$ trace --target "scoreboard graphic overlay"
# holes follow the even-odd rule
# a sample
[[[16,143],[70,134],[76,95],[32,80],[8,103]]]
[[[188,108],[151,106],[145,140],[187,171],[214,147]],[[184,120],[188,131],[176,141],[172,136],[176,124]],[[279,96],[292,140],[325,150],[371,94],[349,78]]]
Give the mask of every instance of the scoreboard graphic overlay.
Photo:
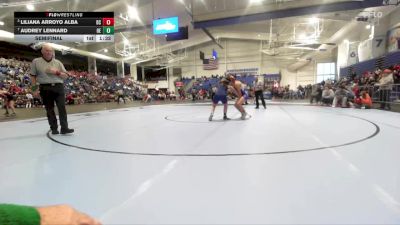
[[[14,12],[14,33],[16,41],[25,42],[106,42],[114,42],[114,12]]]

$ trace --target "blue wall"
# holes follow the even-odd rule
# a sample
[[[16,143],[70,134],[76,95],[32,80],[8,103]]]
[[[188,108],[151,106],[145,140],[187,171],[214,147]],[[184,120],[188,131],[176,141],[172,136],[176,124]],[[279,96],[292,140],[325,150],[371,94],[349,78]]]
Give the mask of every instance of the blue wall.
[[[395,51],[397,52],[392,52],[385,55],[381,57],[369,60],[362,62],[346,67],[340,68],[340,77],[346,77],[350,76],[351,70],[353,68],[357,75],[363,74],[364,72],[369,71],[374,71],[376,67],[382,67],[382,69],[390,67],[390,66],[400,64],[400,51]]]

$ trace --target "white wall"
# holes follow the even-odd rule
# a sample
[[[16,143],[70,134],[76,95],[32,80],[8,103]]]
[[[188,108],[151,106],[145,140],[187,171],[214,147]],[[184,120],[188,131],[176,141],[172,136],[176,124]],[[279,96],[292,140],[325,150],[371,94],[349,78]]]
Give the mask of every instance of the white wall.
[[[363,26],[360,33],[360,39],[359,37],[360,42],[359,49],[359,61],[365,61],[370,59],[379,57],[383,55],[387,52],[386,43],[387,36],[387,32],[389,29],[390,15],[387,16],[379,20],[379,24],[376,24],[373,29],[365,29],[366,24],[362,23],[359,26]],[[373,38],[370,37],[373,31]]]
[[[169,88],[168,85],[168,81],[160,81],[156,82],[147,82],[144,84],[148,85],[149,90],[150,89],[161,88],[165,89],[163,88]]]
[[[398,8],[392,12],[389,16],[390,17],[389,22],[389,29],[394,27],[398,25],[400,25],[400,7],[396,7]]]
[[[281,71],[282,75],[282,79],[281,84],[284,85],[290,85],[291,88],[295,88],[300,85],[304,86],[310,84],[315,84],[317,81],[316,74],[317,76],[317,64],[320,63],[329,63],[336,62],[337,54],[336,49],[334,49],[330,52],[320,53],[315,59],[311,61],[305,66],[296,71],[292,72],[285,68],[282,68]],[[336,71],[337,75],[338,71]]]
[[[270,64],[266,63],[262,66],[260,47],[260,43],[256,41],[221,40],[221,45],[225,48],[223,49],[211,42],[205,45],[199,46],[189,51],[186,59],[179,63],[174,64],[174,66],[182,68],[182,76],[188,77],[189,76],[194,76],[198,77],[203,76],[209,76],[218,74],[223,75],[227,70],[249,68],[259,68],[260,73],[266,71]],[[218,52],[219,62],[219,68],[216,70],[204,70],[202,61],[199,57],[199,52],[201,51],[205,53],[205,58],[210,58],[212,55],[213,48]]]
[[[400,7],[397,7],[394,11],[387,16],[379,20],[379,24],[375,26],[374,38],[380,39],[383,38],[385,42],[378,48],[376,45],[377,43],[375,39],[371,43],[364,51],[369,51],[368,57],[363,57],[367,60],[373,58],[379,57],[387,52],[386,45],[387,32],[392,28],[400,25]],[[337,65],[338,69],[341,67],[349,66],[348,63],[348,44],[343,42],[338,44],[338,50]],[[360,28],[356,31],[352,32],[359,32],[355,39],[349,41],[358,41],[362,42],[367,40],[370,38],[371,30],[365,29],[366,23],[360,23]]]
[[[310,84],[314,84],[316,79],[316,75],[315,60],[304,67],[297,71],[293,72],[292,72],[285,68],[284,67],[281,71],[282,76],[281,85],[285,86],[288,85],[294,90],[297,86],[302,85],[304,86]]]
[[[174,64],[174,66],[182,68],[182,76],[209,76],[217,74],[222,75],[228,70],[235,69],[254,68],[258,68],[260,74],[269,73],[279,73],[280,69],[287,66],[283,65],[277,60],[260,53],[260,42],[256,41],[225,40],[224,40],[220,42],[224,49],[219,48],[215,43],[208,43],[207,45],[203,45],[189,51],[186,59],[179,63]],[[212,48],[218,52],[219,60],[219,66],[218,70],[204,70],[202,62],[199,58],[199,51],[204,51],[206,59],[207,58],[211,57]]]
[[[303,85],[314,84],[316,80],[316,62],[314,61],[308,65],[302,68],[301,70],[297,71],[297,81],[296,86],[301,85]]]
[[[261,45],[259,41],[231,40],[223,40],[219,43],[225,48],[222,49],[212,42],[201,45],[187,51],[187,58],[180,62],[173,65],[173,66],[182,68],[182,76],[188,77],[193,76],[198,77],[203,76],[220,75],[225,74],[226,71],[232,69],[259,68],[259,73],[277,73],[281,72],[282,76],[282,85],[290,84],[293,87],[316,82],[316,64],[320,62],[336,62],[338,68],[337,73],[339,73],[339,67],[347,65],[348,46],[343,43],[339,44],[334,57],[320,59],[316,59],[297,71],[293,72],[288,71],[286,67],[295,61],[290,62],[265,55],[260,53]],[[380,25],[376,27],[375,33],[378,35],[386,34],[387,30],[396,25],[400,24],[400,8],[398,8],[388,16],[380,21]],[[216,70],[204,70],[202,62],[199,58],[199,51],[203,51],[206,58],[210,58],[212,53],[212,48],[218,52],[219,60],[219,68]],[[362,28],[358,35],[358,40],[362,41],[368,39],[370,34],[369,30]],[[173,87],[173,82],[176,78],[171,75],[169,78],[168,86]],[[172,66],[168,71],[172,75]]]
[[[173,67],[182,68],[182,76],[187,77],[196,76],[194,77],[217,75],[224,75],[227,70],[235,69],[258,68],[259,74],[271,74],[282,73],[282,79],[281,84],[284,85],[290,84],[292,88],[302,85],[315,83],[316,77],[315,61],[314,61],[297,71],[293,72],[288,71],[287,67],[296,61],[277,57],[271,57],[260,52],[261,46],[259,41],[225,40],[220,42],[224,49],[219,48],[215,43],[211,42],[201,45],[187,51],[187,57],[180,62],[174,63],[169,69],[169,87],[172,88],[174,87],[173,81],[177,78],[172,76]],[[213,48],[218,52],[219,62],[219,68],[216,70],[204,70],[202,62],[199,57],[199,51],[203,51],[205,54],[205,58],[210,58],[212,55]],[[328,62],[334,62],[331,56],[331,53],[325,53],[330,56]]]
[[[174,66],[182,68],[182,76],[187,77],[196,76],[194,77],[206,76],[208,77],[212,75],[220,74],[220,75],[224,74],[226,70],[225,65],[225,50],[216,45],[215,43],[210,42],[205,45],[199,46],[187,52],[187,58],[179,63],[175,63]],[[211,58],[213,48],[217,51],[219,59],[219,68],[216,70],[203,70],[203,63],[200,57],[199,53],[200,51],[204,52],[206,58]]]
[[[286,86],[286,85],[290,85],[291,88],[293,88],[297,86],[297,72],[291,72],[285,68],[281,70],[281,77],[282,75],[281,85]]]
[[[338,44],[337,63],[337,68],[338,74],[340,77],[340,68],[345,67],[347,66],[349,47],[349,43],[345,42],[341,42],[343,43]]]
[[[133,63],[130,65],[130,74],[133,80],[137,80],[137,64]]]

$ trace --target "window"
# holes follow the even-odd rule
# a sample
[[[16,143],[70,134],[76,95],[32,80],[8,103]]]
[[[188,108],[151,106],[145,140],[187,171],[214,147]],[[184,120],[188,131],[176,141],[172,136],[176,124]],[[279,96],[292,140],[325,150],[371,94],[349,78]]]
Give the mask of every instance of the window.
[[[325,80],[325,81],[329,79],[334,80],[336,76],[336,74],[335,63],[318,63],[317,66],[317,83],[319,83]]]

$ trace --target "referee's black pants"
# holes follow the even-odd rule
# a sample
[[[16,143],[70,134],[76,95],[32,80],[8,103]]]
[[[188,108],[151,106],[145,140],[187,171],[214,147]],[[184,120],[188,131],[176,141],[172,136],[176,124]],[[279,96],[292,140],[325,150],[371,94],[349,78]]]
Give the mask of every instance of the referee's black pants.
[[[256,103],[256,107],[259,108],[259,97],[261,100],[262,104],[264,107],[265,109],[266,105],[265,100],[264,101],[263,91],[261,90],[257,91],[255,91]]]
[[[51,130],[58,130],[57,118],[54,109],[54,103],[56,103],[59,115],[60,125],[62,130],[68,129],[67,114],[65,106],[65,95],[64,88],[63,84],[40,84],[40,94],[47,113],[48,120]]]

